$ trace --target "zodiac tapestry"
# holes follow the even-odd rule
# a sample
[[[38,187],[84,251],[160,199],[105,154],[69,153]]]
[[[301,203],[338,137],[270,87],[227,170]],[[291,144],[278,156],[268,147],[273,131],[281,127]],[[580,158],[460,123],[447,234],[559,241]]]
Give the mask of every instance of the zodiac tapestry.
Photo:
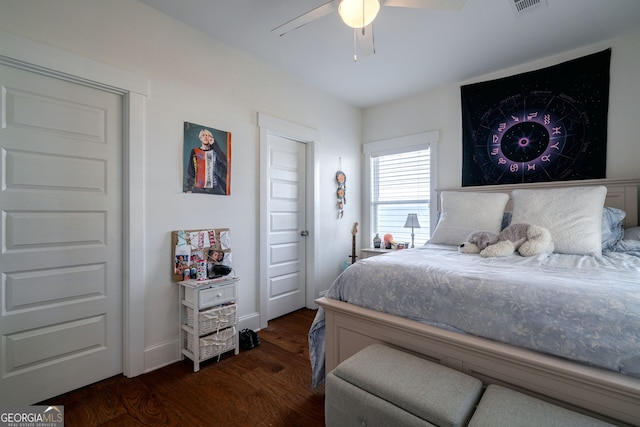
[[[606,150],[611,48],[597,53],[539,70],[490,81],[461,86],[463,149],[462,186],[594,179],[606,177]]]

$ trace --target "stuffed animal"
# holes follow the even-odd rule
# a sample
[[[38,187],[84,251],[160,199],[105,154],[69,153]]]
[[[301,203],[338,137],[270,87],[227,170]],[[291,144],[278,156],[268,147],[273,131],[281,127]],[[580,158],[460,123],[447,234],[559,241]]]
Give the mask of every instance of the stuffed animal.
[[[507,256],[517,251],[522,256],[533,256],[539,254],[553,252],[554,248],[550,233],[546,228],[530,224],[516,223],[507,227],[498,234],[482,231],[471,233],[465,242],[460,245],[458,249],[460,253],[475,254],[479,254],[483,257],[496,257]]]
[[[478,254],[484,249],[488,246],[497,243],[498,239],[498,234],[490,232],[484,231],[477,231],[470,234],[465,241],[458,248],[459,253],[472,254]]]

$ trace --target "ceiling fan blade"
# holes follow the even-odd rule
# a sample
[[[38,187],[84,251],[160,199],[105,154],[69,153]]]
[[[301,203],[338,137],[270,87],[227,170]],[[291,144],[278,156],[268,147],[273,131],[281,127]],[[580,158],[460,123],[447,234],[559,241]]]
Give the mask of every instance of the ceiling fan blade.
[[[337,10],[337,0],[332,0],[330,1],[283,24],[271,30],[271,31],[279,36],[282,36],[287,33],[303,26],[311,22],[329,14]]]
[[[369,24],[369,25],[363,28],[354,30],[356,35],[357,47],[357,52],[359,56],[366,56],[375,54],[375,46],[374,39],[373,24]]]
[[[466,0],[388,0],[384,2],[384,6],[402,7],[409,8],[423,8],[441,10],[460,10],[466,2]]]

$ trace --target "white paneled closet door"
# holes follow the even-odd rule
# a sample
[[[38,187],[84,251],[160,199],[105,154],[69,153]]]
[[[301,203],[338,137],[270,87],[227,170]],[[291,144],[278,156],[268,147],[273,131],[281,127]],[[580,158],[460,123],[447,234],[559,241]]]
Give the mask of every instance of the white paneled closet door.
[[[2,152],[0,202],[2,216],[0,269],[1,279],[0,353],[2,357],[0,377],[0,401],[4,404],[31,404],[122,372],[122,297],[123,221],[122,217],[123,135],[123,99],[122,95],[0,64],[0,84],[2,92],[0,147]]]
[[[297,141],[276,135],[269,135],[268,140],[269,164],[268,175],[268,250],[266,262],[268,266],[268,319],[270,320],[304,307],[306,294],[306,238],[308,234],[306,225],[305,162],[305,144]]]

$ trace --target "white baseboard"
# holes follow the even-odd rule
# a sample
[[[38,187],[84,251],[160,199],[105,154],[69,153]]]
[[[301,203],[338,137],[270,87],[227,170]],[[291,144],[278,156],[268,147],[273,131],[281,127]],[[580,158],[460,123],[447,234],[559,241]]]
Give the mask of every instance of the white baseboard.
[[[237,327],[238,331],[245,329],[258,330],[260,329],[259,324],[260,326],[260,318],[259,313],[255,312],[241,317],[239,317]]]
[[[180,350],[179,348],[180,344],[180,339],[170,341],[145,348],[144,355],[144,372],[146,373],[162,367],[166,366],[179,360]]]

